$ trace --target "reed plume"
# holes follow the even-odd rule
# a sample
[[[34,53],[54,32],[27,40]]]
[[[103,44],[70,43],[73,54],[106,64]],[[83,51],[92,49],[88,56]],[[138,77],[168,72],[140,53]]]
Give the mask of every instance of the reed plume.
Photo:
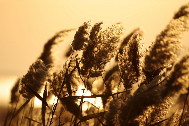
[[[179,97],[180,96],[188,93],[189,85],[188,86],[189,82],[189,55],[187,55],[183,57],[180,62],[177,63],[174,67],[174,69],[169,78],[164,83],[166,84],[162,85],[161,94],[161,99],[162,99],[158,104],[154,104],[153,107],[154,108],[152,112],[148,118],[149,118],[151,124],[156,123],[168,118],[168,113],[170,113],[172,106],[177,103],[177,101]],[[181,100],[180,102],[182,103]],[[163,87],[164,86],[166,87]]]
[[[58,97],[59,95],[60,90],[61,92],[61,96],[59,97],[62,97],[66,94],[64,89],[63,86],[61,86],[63,83],[65,72],[66,71],[61,70],[59,71],[54,72],[50,80],[49,79],[50,85],[50,90],[54,95]]]
[[[127,88],[127,90],[132,88],[132,84],[136,83],[137,82],[139,77],[141,74],[141,61],[140,63],[141,55],[141,47],[140,42],[142,39],[142,35],[143,33],[139,29],[135,31],[128,42],[128,43],[124,48],[123,46],[122,53],[121,51],[118,55],[118,64],[120,71],[120,75],[124,82],[123,81],[126,90]]]
[[[90,40],[89,38],[90,34],[91,26],[90,22],[83,22],[85,23],[81,26],[79,28],[74,37],[74,39],[72,43],[73,50],[80,50],[86,47]]]
[[[178,63],[174,66],[174,70],[171,74],[169,79],[167,81],[165,93],[164,95],[170,94],[174,95],[178,94],[179,95],[188,93],[189,85],[189,54],[185,56],[184,56],[179,63]]]
[[[96,23],[92,28],[90,33],[90,37],[89,35],[91,42],[95,43],[96,42],[98,42],[97,38],[98,40],[97,35],[98,37],[102,28],[101,29],[101,25],[104,23],[102,22],[98,23]],[[93,43],[91,43],[91,44],[92,44]]]
[[[188,13],[189,15],[189,10],[188,6],[189,8],[189,3],[185,5],[184,5],[181,7],[180,8],[178,12],[174,15],[173,19],[177,19],[183,16],[186,17],[184,16],[189,16]]]
[[[49,73],[48,69],[45,65],[42,60],[37,60],[37,61],[33,63],[30,67],[28,73],[23,76],[20,82],[20,91],[19,91],[22,96],[27,99],[31,99],[34,95],[31,91],[32,90],[36,92],[38,92],[44,84],[47,78]]]
[[[87,47],[85,51],[84,49],[82,61],[83,65],[81,69],[81,73],[90,77],[97,77],[102,75],[103,70],[106,63],[109,62],[112,57],[115,56],[116,52],[116,48],[119,41],[119,36],[120,36],[122,32],[122,28],[120,25],[120,24],[113,25],[105,30],[103,31],[100,30],[100,27],[101,23],[97,23],[92,29],[90,38],[93,40],[91,42]],[[94,37],[93,33],[97,35]]]
[[[169,97],[171,96],[164,98],[161,102],[161,103],[155,106],[152,113],[151,112],[150,118],[149,120],[151,124],[154,124],[163,120],[166,120],[170,115],[167,114],[171,111],[171,109],[175,103],[174,102],[175,98],[174,100],[174,97]]]
[[[65,37],[66,33],[71,31],[72,29],[68,30],[64,30],[57,33],[50,39],[48,40],[46,44],[45,44],[42,52],[38,59],[41,59],[44,63],[46,65],[52,65],[54,62],[56,56],[53,55],[54,51],[53,53],[54,50],[52,49],[58,44],[64,41],[64,38],[62,37]]]
[[[123,49],[128,43],[132,36],[132,35],[138,31],[141,31],[139,30],[141,29],[137,28],[135,29],[124,38],[119,48],[119,50],[117,55],[116,56],[115,60],[118,61],[118,55],[119,54],[123,54]]]
[[[50,66],[54,65],[55,56],[53,55],[54,51],[53,50],[55,46],[61,42],[63,42],[64,38],[62,37],[65,37],[66,33],[71,31],[72,29],[68,30],[64,30],[57,33],[50,39],[47,41],[43,48],[43,50],[39,57],[37,58],[41,60],[42,60],[45,65],[52,65]],[[12,98],[11,103],[13,103],[13,98],[15,101],[15,102],[19,99],[15,97],[19,97],[15,95],[17,94],[15,93],[17,92],[19,85],[19,81],[17,81],[16,83],[15,81],[13,88],[12,87],[11,100]],[[20,80],[19,78],[18,80]]]
[[[177,56],[180,49],[180,37],[182,33],[188,29],[188,23],[189,15],[188,10],[189,6],[188,4],[182,7],[184,9],[181,9],[177,12],[173,18],[169,23],[165,29],[157,36],[155,41],[153,45],[150,50],[149,54],[145,56],[145,63],[144,70],[146,74],[147,77],[152,76],[156,76],[153,74],[158,74],[157,71],[161,70],[161,69],[173,64]]]

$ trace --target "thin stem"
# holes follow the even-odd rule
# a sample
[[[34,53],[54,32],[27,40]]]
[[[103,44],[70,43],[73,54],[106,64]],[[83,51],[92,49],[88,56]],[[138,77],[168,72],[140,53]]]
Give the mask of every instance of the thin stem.
[[[184,103],[183,107],[182,111],[183,109],[181,116],[179,120],[179,125],[177,126],[181,126],[182,120],[184,113],[185,108],[189,94],[189,93],[187,93]]]

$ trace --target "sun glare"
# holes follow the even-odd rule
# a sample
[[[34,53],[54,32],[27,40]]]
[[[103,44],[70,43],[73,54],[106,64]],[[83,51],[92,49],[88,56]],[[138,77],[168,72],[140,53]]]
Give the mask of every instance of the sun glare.
[[[41,99],[40,101],[36,96],[34,99],[34,106],[38,108],[40,108],[42,105]],[[52,105],[56,103],[57,101],[57,97],[53,95],[52,96],[50,99],[50,100],[47,101],[49,105]],[[41,91],[39,94],[42,98],[43,97],[43,93],[44,89],[43,87]]]
[[[39,100],[36,96],[34,99],[34,106],[38,108],[42,106],[42,104],[41,100]],[[42,91],[41,93],[38,94],[42,97],[43,95]]]
[[[99,97],[95,97],[97,98],[83,98],[82,109],[84,111],[85,111],[92,106],[94,106],[100,109],[103,109],[102,99]],[[78,89],[75,94],[77,96],[90,96],[93,94],[88,90],[86,89],[84,85],[80,85],[78,88]],[[42,104],[41,100],[39,100],[36,96],[34,99],[34,106],[38,108],[42,106]],[[54,94],[48,102],[49,105],[52,105],[56,103],[57,101],[57,97],[55,97]],[[42,88],[41,93],[38,94],[42,97],[43,96],[43,92],[44,88]],[[81,102],[80,98],[77,103],[78,104],[80,104],[80,100]]]
[[[99,97],[95,97],[97,98],[84,98],[83,101],[85,103],[82,104],[82,108],[84,111],[88,109],[90,106],[88,103],[90,103],[96,107],[100,108],[98,109],[103,109],[102,99]],[[88,90],[86,89],[84,85],[80,85],[78,88],[78,90],[76,92],[76,96],[90,96],[93,94]],[[80,99],[79,101],[81,101]],[[78,103],[79,105],[79,102]]]

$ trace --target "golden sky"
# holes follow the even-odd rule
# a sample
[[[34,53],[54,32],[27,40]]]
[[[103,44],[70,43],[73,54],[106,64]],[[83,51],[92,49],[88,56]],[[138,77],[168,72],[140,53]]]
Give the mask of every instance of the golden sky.
[[[31,63],[33,63],[40,54],[42,50],[43,44],[52,36],[57,32],[64,29],[72,28],[76,28],[81,25],[84,21],[88,21],[90,20],[95,23],[96,22],[103,21],[105,26],[107,26],[118,22],[122,23],[125,29],[125,35],[137,27],[141,27],[144,32],[145,43],[149,43],[152,42],[157,34],[161,31],[170,20],[175,12],[179,9],[179,7],[189,0],[124,0],[0,0],[0,68],[0,75],[7,75],[11,74],[16,75],[21,75],[25,73]],[[187,37],[184,37],[184,43],[187,47]],[[189,35],[188,32],[185,36]]]

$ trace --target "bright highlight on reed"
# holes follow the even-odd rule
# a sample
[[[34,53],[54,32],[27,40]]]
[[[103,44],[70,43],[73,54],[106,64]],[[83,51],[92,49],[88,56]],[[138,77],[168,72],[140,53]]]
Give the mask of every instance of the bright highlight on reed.
[[[64,42],[64,38],[71,30],[64,30],[58,33],[49,40],[45,45],[42,53],[36,61],[29,68],[28,72],[16,82],[11,92],[11,104],[12,110],[7,115],[4,126],[13,124],[17,125],[48,126],[78,125],[81,126],[85,125],[130,126],[183,126],[189,125],[189,104],[189,100],[188,96],[189,92],[189,53],[179,60],[179,54],[181,47],[181,37],[184,32],[188,30],[189,26],[189,3],[180,8],[180,9],[174,16],[166,27],[155,39],[148,51],[144,52],[142,40],[144,36],[142,30],[137,28],[122,40],[120,38],[123,34],[123,28],[120,23],[115,24],[107,28],[103,28],[103,22],[92,24],[92,22],[84,22],[77,30],[73,39],[70,43],[70,48],[65,55],[67,59],[63,66],[58,69],[55,61],[56,57],[56,47],[60,43]],[[113,60],[113,66],[106,69],[106,64]]]

